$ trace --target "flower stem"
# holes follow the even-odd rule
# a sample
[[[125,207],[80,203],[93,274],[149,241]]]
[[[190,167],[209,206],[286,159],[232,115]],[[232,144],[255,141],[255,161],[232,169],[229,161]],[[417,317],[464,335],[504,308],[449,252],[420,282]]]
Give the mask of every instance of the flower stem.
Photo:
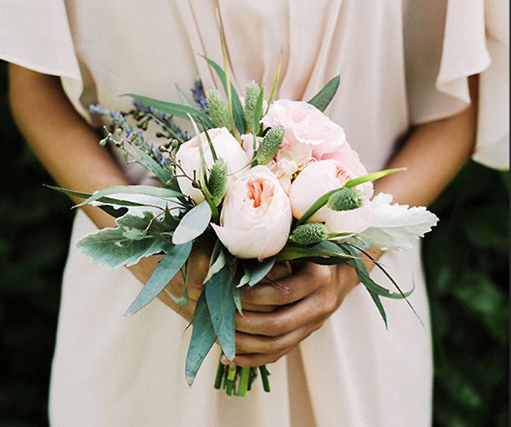
[[[249,381],[251,372],[251,368],[245,367],[241,368],[240,379],[240,381],[237,395],[240,397],[245,397],[247,393],[248,389]]]
[[[220,359],[218,366],[215,382],[214,387],[218,390],[221,388],[222,384],[222,380],[224,376],[225,368],[225,367],[221,362],[221,360]]]
[[[266,392],[270,392],[270,386],[268,377],[270,373],[269,372],[265,365],[264,365],[260,367],[259,368],[263,384],[264,391]]]

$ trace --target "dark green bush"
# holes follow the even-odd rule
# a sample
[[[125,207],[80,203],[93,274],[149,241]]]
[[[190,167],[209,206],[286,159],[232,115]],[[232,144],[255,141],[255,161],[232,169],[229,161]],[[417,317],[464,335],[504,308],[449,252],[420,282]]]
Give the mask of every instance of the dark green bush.
[[[509,176],[471,163],[435,205],[434,209],[442,220],[438,228],[425,240],[425,252],[435,336],[436,374],[435,403],[435,418],[437,427],[503,427],[508,425],[508,279],[509,225],[508,218]],[[47,425],[46,407],[49,375],[55,338],[62,271],[67,251],[72,216],[66,198],[43,188],[41,184],[51,181],[15,129],[8,111],[5,64],[0,64],[0,160],[0,427],[38,427]]]

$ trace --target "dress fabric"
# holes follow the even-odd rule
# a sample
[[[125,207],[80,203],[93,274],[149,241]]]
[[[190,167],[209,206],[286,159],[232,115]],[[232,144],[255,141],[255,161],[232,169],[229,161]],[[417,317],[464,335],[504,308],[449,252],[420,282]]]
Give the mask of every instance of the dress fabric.
[[[509,144],[509,3],[505,0],[284,0],[155,0],[142,2],[134,0],[47,0],[42,7],[40,0],[0,0],[0,57],[40,72],[61,76],[70,101],[89,123],[98,124],[87,112],[87,105],[94,101],[120,110],[129,108],[129,100],[118,95],[128,92],[179,102],[175,87],[189,88],[197,74],[207,87],[219,83],[199,53],[220,61],[221,55],[215,8],[219,10],[224,25],[235,85],[240,89],[253,79],[271,86],[278,63],[282,56],[282,77],[278,93],[281,98],[309,100],[333,75],[342,75],[341,91],[327,114],[345,128],[349,140],[371,172],[383,168],[410,126],[457,114],[470,104],[467,76],[481,74],[478,142],[474,159],[493,167],[505,169]],[[265,394],[258,382],[247,399],[230,399],[212,388],[218,357],[218,348],[207,358],[194,386],[189,389],[183,376],[189,333],[183,320],[157,300],[132,319],[122,316],[141,287],[129,272],[95,266],[73,246],[78,238],[94,231],[94,226],[83,213],[77,213],[64,279],[58,335],[52,375],[50,414],[52,427],[278,426],[283,427],[429,427],[431,423],[432,359],[427,297],[418,244],[411,252],[387,253],[381,261],[404,288],[417,284],[411,301],[426,325],[424,329],[403,301],[384,302],[390,322],[387,332],[368,293],[359,285],[323,327],[300,344],[299,348],[271,367],[272,394]],[[133,167],[125,168],[134,183],[149,180],[145,173]],[[388,283],[378,271],[372,273],[377,282]]]

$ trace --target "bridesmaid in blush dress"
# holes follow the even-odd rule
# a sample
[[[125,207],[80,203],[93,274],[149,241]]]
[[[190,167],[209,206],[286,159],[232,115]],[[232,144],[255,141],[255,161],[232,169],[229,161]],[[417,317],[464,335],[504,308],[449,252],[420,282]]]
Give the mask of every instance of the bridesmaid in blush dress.
[[[283,60],[278,97],[307,101],[334,75],[342,75],[341,92],[326,113],[345,128],[349,141],[371,172],[392,165],[409,167],[408,174],[383,180],[376,190],[392,193],[401,204],[428,204],[438,195],[472,154],[476,160],[496,168],[505,168],[509,141],[508,100],[509,86],[509,2],[502,0],[284,0],[152,0],[143,2],[134,0],[0,0],[0,58],[10,61],[13,112],[29,143],[61,186],[90,191],[121,182],[152,183],[150,175],[135,165],[128,166],[97,147],[96,131],[102,124],[87,112],[91,102],[122,110],[130,108],[130,101],[118,95],[131,92],[179,103],[175,87],[190,88],[198,75],[208,88],[219,83],[199,53],[218,60],[222,58],[215,11],[218,7],[225,29],[234,83],[241,90],[251,79],[271,86],[278,63]],[[77,239],[106,224],[91,210],[77,213],[64,277],[59,326],[51,386],[50,418],[52,427],[169,427],[223,426],[266,427],[427,427],[431,425],[432,357],[427,292],[422,270],[419,244],[410,252],[386,253],[380,259],[404,288],[414,280],[417,288],[410,300],[426,325],[424,329],[404,303],[386,302],[389,321],[388,332],[364,287],[344,285],[348,274],[340,268],[331,270],[325,289],[340,289],[325,320],[302,336],[271,365],[272,394],[265,394],[258,383],[246,399],[230,399],[212,388],[218,360],[218,349],[209,355],[192,389],[185,384],[184,369],[189,332],[183,334],[188,321],[159,300],[132,318],[122,316],[142,285],[129,270],[111,270],[93,265],[74,246]],[[373,270],[374,280],[385,283],[385,277]],[[408,135],[402,148],[396,142]]]

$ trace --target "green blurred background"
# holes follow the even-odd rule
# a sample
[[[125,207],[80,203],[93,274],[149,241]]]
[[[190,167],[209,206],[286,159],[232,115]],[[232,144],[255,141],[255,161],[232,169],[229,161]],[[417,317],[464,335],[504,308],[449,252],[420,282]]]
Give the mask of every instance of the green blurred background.
[[[500,173],[471,162],[432,208],[442,220],[439,226],[425,241],[425,258],[434,327],[436,367],[435,400],[435,427],[505,427],[509,425],[508,311],[509,241],[509,173]],[[0,349],[0,427],[47,427],[47,409],[48,385],[57,321],[60,293],[60,282],[67,251],[72,215],[65,197],[42,188],[42,183],[52,182],[14,127],[8,106],[5,64],[0,62]]]

